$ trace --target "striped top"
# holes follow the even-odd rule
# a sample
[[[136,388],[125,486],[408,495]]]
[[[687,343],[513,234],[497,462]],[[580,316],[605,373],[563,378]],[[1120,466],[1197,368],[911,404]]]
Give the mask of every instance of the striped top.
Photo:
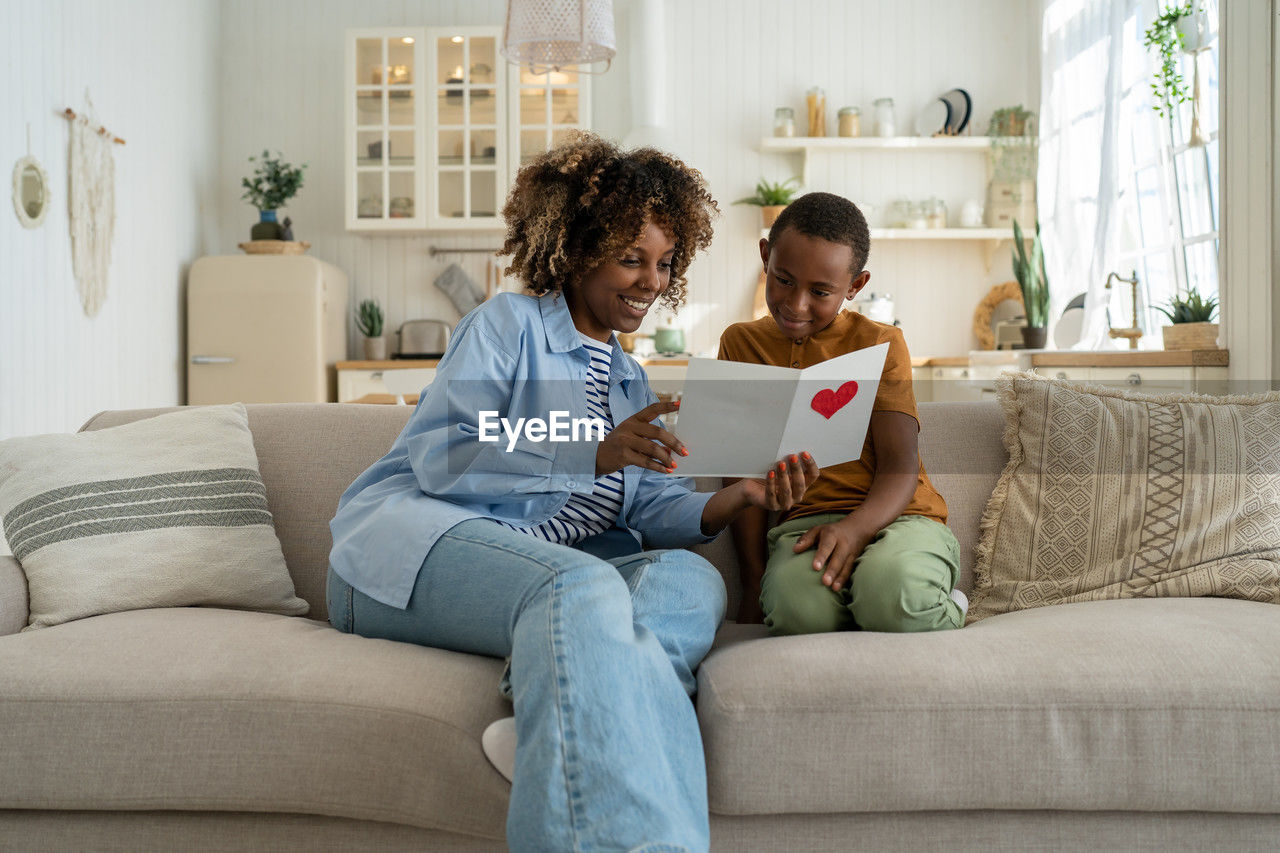
[[[596,478],[591,496],[572,494],[563,508],[550,519],[538,525],[519,527],[502,522],[513,529],[557,544],[572,545],[611,528],[619,515],[623,502],[623,476],[620,470]],[[586,383],[587,408],[591,416],[602,419],[612,428],[613,424],[608,401],[610,367],[612,355],[611,345],[580,335],[591,356]]]

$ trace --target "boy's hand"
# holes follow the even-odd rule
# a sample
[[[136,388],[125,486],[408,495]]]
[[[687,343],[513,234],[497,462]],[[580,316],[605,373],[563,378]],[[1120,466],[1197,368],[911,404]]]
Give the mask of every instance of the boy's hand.
[[[744,479],[737,482],[745,499],[752,505],[771,511],[785,510],[799,502],[808,487],[819,478],[820,470],[816,462],[809,453],[805,452],[779,461],[774,469],[770,470],[764,479]]]
[[[834,591],[839,591],[848,585],[855,561],[874,537],[875,533],[869,534],[846,518],[834,523],[818,525],[805,532],[796,542],[792,552],[797,553],[816,547],[816,552],[813,567],[815,571],[823,571],[822,582]]]
[[[599,445],[596,457],[596,478],[617,471],[628,465],[635,465],[662,473],[672,473],[676,468],[674,454],[687,455],[686,447],[672,433],[650,422],[661,415],[677,411],[680,404],[673,402],[657,402],[643,409],[615,426]]]

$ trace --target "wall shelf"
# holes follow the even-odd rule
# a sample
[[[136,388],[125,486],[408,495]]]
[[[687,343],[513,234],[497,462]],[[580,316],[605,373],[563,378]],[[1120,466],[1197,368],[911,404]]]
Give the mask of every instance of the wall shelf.
[[[873,241],[981,241],[983,245],[984,257],[988,271],[992,264],[995,254],[1002,242],[1012,242],[1012,230],[1001,228],[984,228],[943,228],[921,229],[895,228],[870,228],[870,236]],[[761,229],[761,238],[768,237],[769,229]]]
[[[763,153],[802,154],[802,183],[807,186],[810,182],[809,162],[811,152],[829,153],[881,151],[962,152],[972,153],[989,151],[991,144],[991,137],[923,137],[900,136],[888,137],[764,137],[758,149]]]
[[[807,149],[875,149],[880,148],[934,150],[985,150],[990,147],[991,138],[983,136],[928,137],[899,136],[895,137],[766,137],[761,140],[760,150],[770,152],[797,152]]]
[[[832,155],[883,152],[901,153],[914,152],[988,154],[995,145],[1019,145],[1025,138],[1012,137],[961,136],[920,137],[910,136],[880,137],[763,137],[758,148],[763,153],[802,155],[802,186],[810,185],[810,154],[815,153]],[[990,270],[996,253],[1002,244],[1012,242],[1011,229],[982,227],[978,228],[939,228],[935,229],[871,228],[871,238],[876,241],[972,241],[981,243],[986,267]],[[1035,145],[1035,137],[1026,137],[1025,144]]]

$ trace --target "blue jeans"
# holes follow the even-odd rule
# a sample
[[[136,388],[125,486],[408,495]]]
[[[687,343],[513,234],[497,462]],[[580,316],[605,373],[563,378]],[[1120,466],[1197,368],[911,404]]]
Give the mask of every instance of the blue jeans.
[[[507,826],[507,841],[514,851],[705,851],[710,847],[705,767],[699,728],[691,696],[696,686],[694,671],[711,646],[727,601],[720,574],[703,558],[684,550],[651,551],[603,559],[579,549],[548,543],[487,520],[467,520],[450,529],[428,553],[405,611],[372,600],[329,571],[328,604],[331,624],[348,633],[511,659],[510,676],[518,741]]]

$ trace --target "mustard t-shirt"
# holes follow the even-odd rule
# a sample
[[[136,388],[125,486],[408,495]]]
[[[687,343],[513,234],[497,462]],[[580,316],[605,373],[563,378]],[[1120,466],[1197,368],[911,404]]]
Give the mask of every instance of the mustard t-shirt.
[[[909,353],[900,330],[895,327],[875,322],[856,312],[844,310],[826,328],[797,342],[785,336],[770,316],[729,326],[721,336],[718,358],[725,360],[798,368],[804,368],[853,351],[887,342],[890,346],[872,410],[905,413],[918,420]],[[823,468],[820,477],[808,490],[800,502],[784,514],[783,520],[825,513],[848,513],[861,506],[870,488],[876,467],[876,456],[872,435],[869,429],[859,460]],[[926,516],[945,523],[948,514],[944,500],[931,484],[921,463],[915,494],[902,514]],[[821,447],[811,450],[820,460]]]

